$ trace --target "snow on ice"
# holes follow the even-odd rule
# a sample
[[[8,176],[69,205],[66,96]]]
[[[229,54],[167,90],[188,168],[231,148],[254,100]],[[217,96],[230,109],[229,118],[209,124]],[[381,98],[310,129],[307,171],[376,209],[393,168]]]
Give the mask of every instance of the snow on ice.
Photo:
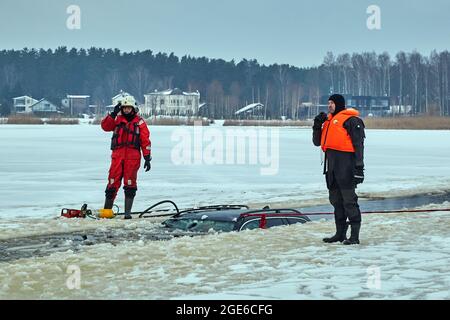
[[[117,245],[103,244],[83,248],[78,252],[58,252],[46,257],[23,259],[0,264],[0,299],[56,299],[65,298],[84,299],[88,298],[129,299],[436,299],[449,299],[450,273],[448,267],[450,260],[448,245],[450,234],[448,228],[449,211],[433,213],[366,215],[361,233],[362,245],[349,247],[338,244],[329,245],[322,242],[322,237],[334,231],[333,220],[320,220],[305,224],[261,230],[206,235],[199,237],[185,237],[167,241],[149,241],[144,243],[126,242]],[[79,266],[81,277],[79,290],[71,290],[66,287],[67,268],[72,265]],[[379,272],[379,286],[371,286],[370,270],[376,268]]]
[[[170,152],[177,143],[170,140],[176,127],[151,127],[153,161],[151,173],[139,172],[137,196],[134,209],[142,210],[161,200],[172,199],[182,207],[220,203],[239,203],[260,205],[269,203],[287,206],[303,207],[309,205],[329,203],[320,160],[320,150],[312,145],[310,128],[274,128],[280,130],[279,161],[279,170],[276,175],[266,176],[260,174],[260,165],[173,165]],[[31,126],[1,125],[0,129],[2,157],[0,164],[0,173],[4,182],[0,195],[0,220],[12,217],[51,217],[58,216],[62,207],[79,208],[84,202],[95,208],[100,208],[103,204],[110,158],[110,133],[103,132],[99,126],[91,125],[61,126]],[[366,165],[366,181],[357,191],[362,198],[389,197],[450,190],[450,148],[442,148],[442,141],[450,141],[450,131],[421,131],[367,130],[365,161]],[[117,204],[123,207],[123,194],[122,189],[119,193]],[[227,127],[215,127],[214,130],[227,130]],[[183,130],[194,130],[183,126]],[[254,128],[251,130],[268,130]]]
[[[168,241],[125,241],[114,244],[106,243],[82,247],[77,253],[72,250],[0,263],[0,299],[85,299],[89,298],[108,299],[450,299],[450,249],[449,212],[406,214],[378,214],[364,216],[361,232],[361,246],[324,245],[321,238],[334,232],[334,222],[330,220],[316,220],[307,224],[261,230],[178,238]],[[84,202],[97,209],[102,205],[109,161],[109,136],[97,126],[84,125],[61,127],[47,126],[0,126],[2,158],[0,172],[4,182],[0,194],[0,241],[16,237],[82,230],[108,230],[121,227],[126,231],[153,230],[162,220],[103,221],[56,219],[62,207],[78,208]],[[300,207],[327,203],[327,193],[321,167],[319,150],[311,145],[311,129],[280,128],[280,169],[276,176],[260,176],[258,166],[239,165],[229,166],[174,166],[170,160],[172,127],[152,127],[153,157],[151,174],[140,173],[136,210],[143,209],[160,200],[173,199],[182,207],[218,203],[271,204]],[[448,192],[450,188],[450,148],[442,148],[442,141],[449,141],[450,131],[409,131],[367,130],[366,153],[366,181],[357,191],[365,198],[388,197],[431,192]],[[80,289],[70,289],[67,284],[69,266],[78,266],[80,271]],[[447,203],[426,206],[430,208],[450,207]],[[120,191],[119,206],[123,198]]]

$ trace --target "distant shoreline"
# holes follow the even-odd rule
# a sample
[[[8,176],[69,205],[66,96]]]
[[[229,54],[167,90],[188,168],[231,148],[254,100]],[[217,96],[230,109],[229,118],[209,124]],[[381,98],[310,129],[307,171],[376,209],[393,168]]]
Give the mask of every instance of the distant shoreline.
[[[367,129],[404,130],[450,130],[450,117],[424,116],[419,117],[402,117],[384,118],[369,117],[363,118]],[[229,120],[221,120],[223,127],[282,127],[301,128],[312,127],[314,121],[308,120],[239,120],[231,119]],[[33,117],[24,117],[21,119],[15,118],[11,122],[6,118],[0,118],[0,125],[12,124],[19,125],[42,125],[46,124],[59,125],[67,125],[86,124],[86,121],[78,121],[78,119],[68,118],[56,118],[52,119]],[[162,119],[159,121],[153,121],[147,118],[147,123],[152,126],[190,126],[194,125],[194,121],[189,121],[174,119]],[[93,119],[88,119],[87,124],[98,125],[100,121]],[[203,120],[201,125],[207,126],[215,122]]]
[[[367,129],[377,129],[400,130],[450,130],[450,117],[424,116],[419,117],[404,117],[382,118],[374,118],[376,117],[365,118],[364,121]]]
[[[379,118],[371,117],[363,118],[367,129],[405,130],[450,130],[450,117],[422,116],[420,117],[409,117]],[[278,127],[312,127],[314,121],[287,120],[289,121],[275,120],[225,120],[224,126],[255,126]]]

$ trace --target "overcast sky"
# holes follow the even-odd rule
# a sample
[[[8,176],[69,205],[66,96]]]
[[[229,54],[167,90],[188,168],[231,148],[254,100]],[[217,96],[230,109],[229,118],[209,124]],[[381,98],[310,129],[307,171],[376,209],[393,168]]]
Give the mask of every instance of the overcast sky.
[[[54,48],[61,46],[88,48],[92,46],[120,49],[126,51],[150,49],[155,52],[174,52],[177,56],[187,55],[239,60],[254,58],[263,64],[286,63],[298,66],[310,66],[319,65],[328,50],[336,53],[370,51],[395,53],[401,50],[410,51],[415,49],[427,55],[434,49],[440,50],[449,49],[450,39],[450,0],[444,0],[281,0],[59,0],[0,0],[0,49],[42,48]],[[81,8],[81,30],[69,30],[66,25],[69,15],[65,11],[73,3]],[[381,10],[381,30],[368,30],[366,22],[369,16],[366,10],[370,5],[378,5]]]

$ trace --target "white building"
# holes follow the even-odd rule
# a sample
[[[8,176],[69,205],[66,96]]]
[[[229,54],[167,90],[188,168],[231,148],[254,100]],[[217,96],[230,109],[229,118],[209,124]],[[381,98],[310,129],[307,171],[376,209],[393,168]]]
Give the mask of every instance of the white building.
[[[238,116],[239,118],[252,119],[264,119],[264,114],[265,108],[263,104],[259,103],[252,103],[242,108],[235,112],[235,116]]]
[[[38,102],[38,100],[28,96],[23,96],[19,97],[13,98],[13,103],[14,109],[13,109],[15,113],[32,113],[32,108],[31,108],[34,104]]]
[[[120,102],[121,102],[124,97],[131,96],[128,92],[125,92],[121,90],[119,94],[118,94],[112,98],[112,106],[114,106],[118,104]]]
[[[46,99],[42,99],[38,101],[33,105],[31,106],[33,113],[56,113],[57,111],[57,106],[52,103]]]
[[[115,106],[120,102],[122,102],[123,98],[127,96],[132,96],[132,95],[122,90],[121,89],[120,93],[113,97],[112,98],[112,104],[108,106],[105,108],[107,112],[109,112],[113,111]],[[144,116],[148,115],[149,114],[145,112],[145,106],[139,103],[140,102],[136,99],[135,99],[137,104],[138,104],[139,113]]]
[[[150,115],[166,115],[189,116],[197,115],[198,113],[200,98],[200,94],[198,91],[194,92],[184,92],[177,88],[159,92],[157,91],[144,95],[145,99],[145,103],[141,112]]]
[[[399,114],[407,114],[411,112],[413,108],[412,105],[392,105],[387,113],[387,114],[391,114],[393,113],[398,115]]]

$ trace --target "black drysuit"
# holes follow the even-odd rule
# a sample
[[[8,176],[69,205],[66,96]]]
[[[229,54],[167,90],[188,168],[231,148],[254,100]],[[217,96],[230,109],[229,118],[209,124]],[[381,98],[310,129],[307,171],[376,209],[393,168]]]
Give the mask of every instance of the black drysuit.
[[[364,141],[365,137],[363,120],[357,117],[350,117],[343,125],[347,131],[351,139],[355,152],[345,152],[329,149],[326,152],[325,156],[324,173],[326,177],[327,186],[329,190],[329,200],[335,210],[335,218],[336,224],[345,224],[347,219],[352,223],[361,223],[361,215],[358,203],[358,198],[355,191],[356,185],[354,178],[356,167],[364,168]],[[315,146],[320,146],[321,142],[322,126],[313,126],[313,142]]]

